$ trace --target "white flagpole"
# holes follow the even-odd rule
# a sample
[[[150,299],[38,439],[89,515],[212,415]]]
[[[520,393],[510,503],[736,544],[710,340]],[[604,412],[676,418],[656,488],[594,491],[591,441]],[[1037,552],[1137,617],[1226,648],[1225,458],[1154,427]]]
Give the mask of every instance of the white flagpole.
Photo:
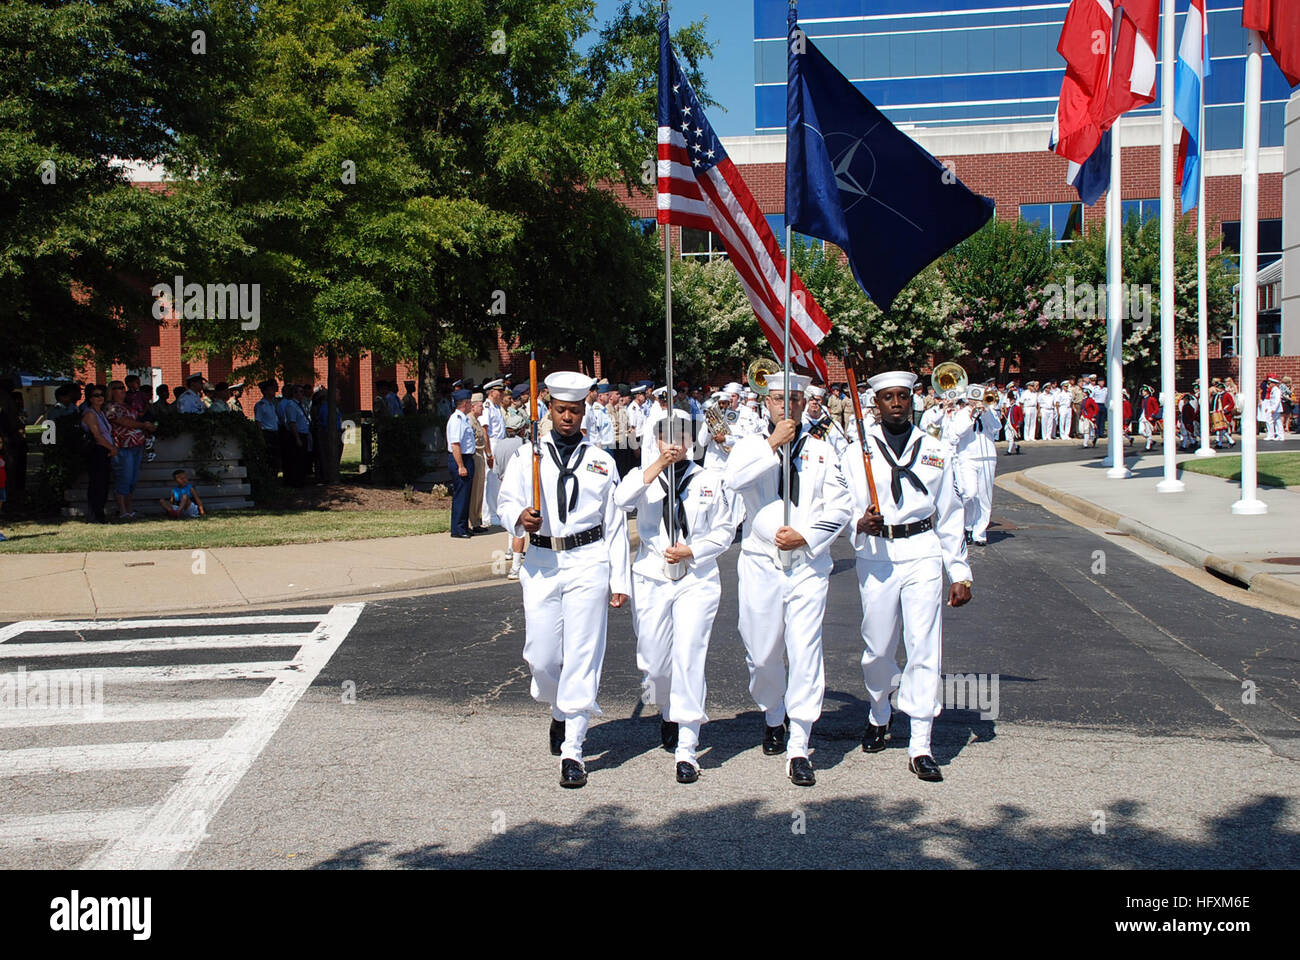
[[[783,398],[783,418],[789,420],[791,415],[789,382],[791,374],[790,351],[790,340],[792,293],[792,229],[787,219],[785,231],[785,250],[786,254],[783,359],[784,363]],[[790,522],[791,506],[790,497],[791,473],[790,449],[793,441],[783,446],[784,467],[783,472],[784,525],[788,526]]]
[[[1268,506],[1257,495],[1257,432],[1256,411],[1258,399],[1257,369],[1257,312],[1259,152],[1262,72],[1262,39],[1258,31],[1250,30],[1248,34],[1248,50],[1245,79],[1244,169],[1241,190],[1242,205],[1240,250],[1241,258],[1239,309],[1239,381],[1243,399],[1241,413],[1241,498],[1230,507],[1234,515],[1258,515],[1267,513]]]
[[[1199,362],[1198,372],[1200,396],[1199,401],[1201,444],[1195,453],[1198,458],[1216,457],[1217,452],[1210,444],[1208,337],[1207,266],[1205,155],[1204,147],[1205,131],[1204,81],[1202,79],[1198,143],[1198,196],[1197,211],[1198,247],[1198,340]]]
[[[1111,128],[1112,148],[1110,171],[1111,180],[1106,202],[1107,234],[1107,378],[1110,385],[1108,400],[1109,453],[1106,461],[1108,478],[1125,479],[1132,476],[1124,461],[1123,379],[1122,288],[1123,281],[1122,260],[1122,195],[1121,118],[1116,118]]]
[[[1175,400],[1176,383],[1175,356],[1174,219],[1173,161],[1175,56],[1175,0],[1164,0],[1161,28],[1162,46],[1162,74],[1160,88],[1162,107],[1162,132],[1160,158],[1161,218],[1160,264],[1161,270],[1161,392],[1163,412],[1163,454],[1164,478],[1155,486],[1158,493],[1184,492],[1185,485],[1177,476],[1175,443],[1177,415]]]

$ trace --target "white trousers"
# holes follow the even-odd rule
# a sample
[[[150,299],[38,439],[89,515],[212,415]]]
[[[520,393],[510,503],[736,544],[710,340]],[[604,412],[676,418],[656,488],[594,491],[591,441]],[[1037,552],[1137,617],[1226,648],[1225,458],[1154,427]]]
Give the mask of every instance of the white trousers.
[[[966,493],[964,500],[965,516],[965,528],[972,531],[972,539],[982,542],[987,541],[987,532],[991,517],[991,506],[997,462],[995,458],[976,458],[966,457],[964,461],[965,480],[962,482]]]
[[[485,525],[492,526],[501,524],[496,508],[498,495],[500,490],[501,479],[494,469],[489,469],[485,472],[481,513]]]
[[[1266,427],[1266,434],[1265,439],[1280,441],[1284,439],[1282,429],[1282,420],[1281,413],[1279,412],[1269,416],[1265,421]]]
[[[1029,408],[1024,410],[1024,440],[1031,440],[1035,439],[1038,417],[1038,412],[1037,408]]]
[[[1005,425],[1005,434],[1008,444],[1008,453],[1014,453],[1017,447],[1018,434],[1015,428],[1008,419]]]
[[[1070,439],[1072,431],[1072,422],[1073,412],[1072,408],[1067,408],[1059,415],[1060,430],[1059,434],[1061,439]]]
[[[721,594],[719,574],[715,565],[710,576],[698,577],[691,572],[677,582],[656,580],[634,572],[632,597],[637,643],[637,665],[646,682],[644,702],[658,704],[663,719],[680,724],[676,760],[695,763],[700,725],[708,720],[704,708],[707,690],[705,668],[709,641]]]
[[[820,717],[825,685],[822,645],[822,625],[829,581],[828,573],[819,572],[812,564],[802,563],[787,572],[774,569],[767,560],[742,552],[737,563],[740,598],[739,630],[746,649],[751,696],[765,713],[767,726],[778,726],[787,715],[791,724],[787,757],[807,757],[812,724]]]
[[[524,657],[532,674],[531,695],[537,700],[551,705],[553,719],[566,721],[566,734],[561,757],[581,761],[583,744],[590,716],[601,712],[596,701],[606,644],[610,573],[608,563],[594,563],[588,566],[558,568],[552,550],[532,549],[527,552],[520,573],[525,611],[526,629]]]
[[[1043,410],[1042,439],[1047,440],[1054,439],[1056,426],[1056,410],[1050,407]]]
[[[870,723],[885,726],[890,720],[889,697],[897,671],[896,650],[901,630],[908,660],[899,685],[898,707],[913,720],[909,756],[914,757],[930,753],[931,721],[941,713],[941,657],[943,569],[941,557],[927,557],[904,561],[863,560],[860,556],[856,564],[863,611],[862,634],[865,646],[862,662],[864,682],[870,701]]]

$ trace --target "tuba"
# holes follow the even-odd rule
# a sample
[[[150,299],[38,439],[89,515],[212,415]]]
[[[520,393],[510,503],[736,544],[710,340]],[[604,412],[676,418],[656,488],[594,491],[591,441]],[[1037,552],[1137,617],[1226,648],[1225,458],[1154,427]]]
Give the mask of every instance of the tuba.
[[[750,363],[747,369],[747,378],[754,391],[761,397],[765,397],[769,393],[766,380],[769,376],[781,371],[782,367],[773,360],[766,357],[760,357]]]
[[[931,385],[942,399],[949,400],[957,400],[965,395],[968,384],[968,378],[963,368],[954,362],[949,361],[936,365],[931,378]]]
[[[726,433],[731,425],[738,421],[738,412],[729,409],[725,410],[720,408],[716,400],[710,399],[703,404],[702,410],[707,426],[708,431],[710,435],[716,435],[720,433]]]

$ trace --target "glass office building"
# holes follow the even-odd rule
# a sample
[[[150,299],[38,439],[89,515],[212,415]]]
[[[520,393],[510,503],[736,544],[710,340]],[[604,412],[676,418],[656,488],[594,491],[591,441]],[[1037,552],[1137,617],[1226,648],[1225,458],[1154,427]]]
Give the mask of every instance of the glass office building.
[[[931,127],[1053,121],[1065,64],[1056,50],[1068,2],[1023,3],[1010,0],[804,0],[799,5],[800,25],[830,60],[895,123]],[[1207,84],[1207,146],[1211,151],[1242,148],[1246,37],[1241,25],[1241,0],[1207,0],[1212,68]],[[785,130],[786,29],[787,3],[782,0],[754,0],[756,128],[759,134]],[[1261,144],[1281,147],[1289,85],[1265,52]],[[1178,0],[1176,41],[1180,38],[1188,0]],[[1129,115],[1159,115],[1159,100],[1150,107]]]

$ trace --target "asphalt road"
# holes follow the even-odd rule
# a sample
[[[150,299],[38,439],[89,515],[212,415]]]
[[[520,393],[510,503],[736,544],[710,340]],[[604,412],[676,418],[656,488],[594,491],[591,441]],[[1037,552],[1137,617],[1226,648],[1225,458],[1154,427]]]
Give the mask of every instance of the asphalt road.
[[[989,547],[974,550],[974,603],[945,613],[944,674],[980,674],[997,704],[948,704],[935,726],[935,752],[947,782],[923,785],[905,771],[906,718],[895,720],[893,747],[873,757],[857,750],[866,712],[860,671],[859,602],[848,543],[837,542],[825,622],[827,702],[813,739],[818,786],[800,791],[785,780],[782,761],[759,753],[762,719],[751,703],[737,621],[734,548],[723,560],[723,598],[710,647],[702,780],[688,787],[672,782],[672,758],[657,747],[658,714],[640,703],[630,613],[611,611],[599,718],[586,743],[591,783],[581,792],[558,788],[558,761],[545,750],[548,710],[531,699],[522,658],[524,620],[517,583],[366,603],[322,663],[296,664],[313,642],[282,630],[309,630],[312,624],[170,627],[125,625],[90,636],[75,630],[14,637],[5,645],[188,635],[188,647],[47,656],[39,668],[226,669],[152,692],[109,684],[106,704],[136,696],[171,706],[179,720],[148,713],[129,723],[0,726],[0,755],[0,855],[16,866],[96,864],[113,830],[133,831],[148,863],[196,867],[753,866],[1300,867],[1300,620],[1240,602],[1230,587],[1208,590],[1164,560],[997,489]],[[138,759],[130,773],[67,751],[108,739],[138,745],[220,743],[228,789],[190,804],[196,831],[172,830],[161,848],[151,837],[157,807],[194,777],[205,749],[175,746],[179,765],[155,768]],[[279,683],[229,673],[258,660],[278,661],[303,683],[244,764],[223,722],[194,705],[267,695]],[[1025,455],[1000,461],[1003,470],[1105,452],[1031,446]],[[39,821],[49,810],[93,811],[104,828],[72,830],[77,818]],[[219,647],[232,631],[251,632],[257,652]],[[302,619],[339,618],[337,607],[301,611]],[[61,750],[63,767],[44,761],[44,750]]]

